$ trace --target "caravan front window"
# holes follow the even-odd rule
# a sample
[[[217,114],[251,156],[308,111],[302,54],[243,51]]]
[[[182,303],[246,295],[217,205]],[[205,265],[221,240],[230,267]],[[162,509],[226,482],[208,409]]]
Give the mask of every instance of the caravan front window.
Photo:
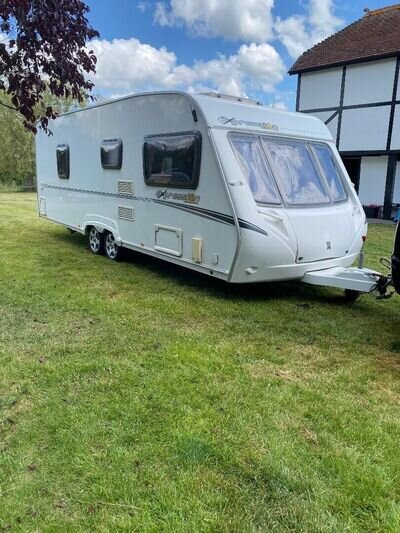
[[[328,183],[330,193],[334,202],[339,202],[345,200],[347,196],[336,165],[333,158],[333,154],[330,148],[326,145],[312,144],[313,149],[315,152],[318,160],[324,173]]]
[[[279,194],[270,171],[265,161],[261,145],[259,139],[255,137],[242,135],[231,135],[231,141],[240,164],[251,191],[256,202],[267,204],[281,204]]]
[[[323,180],[319,173],[310,150],[305,142],[294,141],[283,139],[264,139],[262,141],[271,160],[276,177],[282,192],[287,203],[291,205],[305,205],[329,203],[330,199],[325,188]]]

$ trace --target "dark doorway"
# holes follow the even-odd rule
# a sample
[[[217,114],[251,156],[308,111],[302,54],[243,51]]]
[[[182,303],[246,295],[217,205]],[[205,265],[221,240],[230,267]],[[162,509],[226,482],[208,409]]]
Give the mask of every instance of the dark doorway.
[[[357,193],[359,192],[360,177],[361,159],[360,157],[344,157],[343,160],[344,165],[354,186]]]

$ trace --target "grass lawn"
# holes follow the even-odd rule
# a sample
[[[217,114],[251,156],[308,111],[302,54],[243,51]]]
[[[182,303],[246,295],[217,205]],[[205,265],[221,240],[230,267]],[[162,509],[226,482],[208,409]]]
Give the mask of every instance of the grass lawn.
[[[83,235],[70,235],[63,227],[38,219],[34,194],[4,194],[0,194],[0,531],[221,531],[398,532],[400,528],[400,296],[380,303],[367,295],[354,305],[345,304],[341,291],[303,286],[297,283],[236,287],[133,253],[121,264],[89,254]],[[378,268],[378,258],[390,255],[394,228],[376,225],[370,229],[366,265]]]

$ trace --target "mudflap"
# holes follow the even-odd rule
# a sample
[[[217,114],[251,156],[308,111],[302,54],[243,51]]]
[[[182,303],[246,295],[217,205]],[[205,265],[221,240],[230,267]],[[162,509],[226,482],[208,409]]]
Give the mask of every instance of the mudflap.
[[[396,233],[395,240],[394,249],[392,257],[392,282],[395,289],[398,294],[400,294],[400,223],[398,223]]]

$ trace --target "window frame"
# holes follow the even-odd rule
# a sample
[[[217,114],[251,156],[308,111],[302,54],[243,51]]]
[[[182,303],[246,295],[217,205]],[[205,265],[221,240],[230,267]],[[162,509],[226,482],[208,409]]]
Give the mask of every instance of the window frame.
[[[342,203],[347,202],[348,198],[348,192],[345,181],[343,178],[343,173],[337,164],[336,160],[332,157],[333,164],[336,170],[343,189],[345,194],[345,198],[338,200],[333,199],[331,196],[329,184],[329,180],[314,148],[314,146],[321,146],[328,149],[331,155],[334,155],[331,146],[327,143],[322,142],[318,141],[311,141],[310,143],[311,151],[315,159],[320,170],[321,174],[325,179],[327,186],[328,192],[334,205]]]
[[[282,207],[284,203],[281,191],[278,186],[277,181],[273,173],[270,163],[268,159],[265,155],[265,150],[263,145],[261,141],[261,136],[247,133],[237,132],[229,132],[228,139],[236,159],[244,175],[244,172],[235,147],[233,143],[233,137],[248,137],[256,139],[261,149],[261,151],[264,156],[264,163],[272,179],[274,187],[277,193],[278,201],[277,203],[269,202],[261,202],[256,200],[252,191],[249,183],[246,182],[248,185],[253,198],[256,204],[261,206],[278,207]]]
[[[283,191],[283,188],[277,175],[276,167],[272,160],[270,153],[266,148],[263,143],[262,144],[265,154],[270,163],[273,175],[281,194],[286,207],[294,208],[325,207],[333,204],[332,198],[330,194],[329,187],[323,172],[322,174],[314,153],[310,147],[310,140],[304,140],[293,138],[283,137],[261,136],[269,139],[280,140],[295,144],[296,143],[303,145],[309,154],[311,159],[311,162],[324,188],[324,192],[327,198],[327,202],[311,203],[291,203],[287,200]]]
[[[334,159],[334,164],[346,195],[344,199],[335,201],[331,195],[329,187],[329,182],[315,152],[312,147],[314,145],[319,145],[327,148],[333,154],[330,144],[326,142],[318,140],[293,138],[284,136],[272,135],[267,135],[254,132],[254,133],[238,131],[228,131],[228,141],[234,154],[239,166],[243,172],[240,162],[237,157],[236,152],[231,140],[233,136],[248,136],[259,140],[270,172],[281,199],[281,204],[263,203],[256,201],[253,196],[255,203],[261,207],[265,206],[278,208],[283,206],[291,209],[314,208],[326,207],[330,205],[336,205],[347,202],[349,198],[348,188],[342,172]],[[322,181],[329,201],[321,203],[292,204],[286,201],[285,196],[282,191],[282,187],[279,180],[276,175],[275,169],[268,152],[262,140],[278,140],[303,143],[310,155],[313,163]]]
[[[202,149],[203,145],[201,132],[197,130],[191,130],[193,131],[172,132],[148,135],[144,137],[142,149],[143,176],[145,184],[150,187],[181,189],[190,189],[192,190],[197,189],[200,179],[202,156]],[[178,137],[183,137],[185,136],[190,136],[195,138],[194,149],[194,157],[191,182],[189,184],[177,183],[168,183],[168,184],[157,182],[148,182],[152,175],[149,172],[147,167],[146,148],[146,141],[150,141],[158,138],[162,139]]]
[[[57,170],[58,178],[61,179],[70,179],[70,148],[68,143],[61,143],[57,145],[56,146],[56,158]],[[66,160],[66,165],[65,172],[60,172],[60,168],[59,153],[60,155],[62,148],[66,154],[67,159]]]
[[[123,158],[123,142],[121,138],[110,138],[101,140],[100,149],[100,159],[102,168],[106,170],[119,170],[122,168]],[[103,158],[107,155],[103,147],[108,144],[110,145],[115,143],[115,147],[118,151],[118,156],[116,165],[108,164],[103,162]]]

